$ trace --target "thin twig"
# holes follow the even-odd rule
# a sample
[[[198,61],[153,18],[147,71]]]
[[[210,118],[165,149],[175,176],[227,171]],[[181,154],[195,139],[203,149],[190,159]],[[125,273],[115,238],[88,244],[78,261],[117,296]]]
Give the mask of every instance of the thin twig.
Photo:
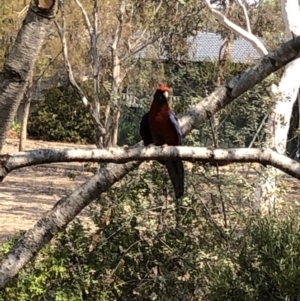
[[[217,161],[215,165],[216,166],[217,176],[217,185],[221,203],[223,216],[224,220],[224,227],[227,228],[228,226],[228,221],[226,212],[226,208],[223,197],[222,190],[220,175],[219,165]],[[210,117],[209,120],[212,131],[212,134],[214,146],[216,149],[218,146],[217,140],[216,138],[215,131],[212,120],[212,117]]]
[[[245,6],[242,2],[242,0],[237,0],[237,1],[242,8],[243,10],[246,21],[246,25],[248,33],[252,34],[250,33],[252,33],[251,30],[250,22],[248,14],[248,12]]]

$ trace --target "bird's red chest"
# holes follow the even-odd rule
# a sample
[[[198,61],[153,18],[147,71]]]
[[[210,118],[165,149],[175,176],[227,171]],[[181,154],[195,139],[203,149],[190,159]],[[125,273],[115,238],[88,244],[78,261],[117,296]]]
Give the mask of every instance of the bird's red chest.
[[[149,125],[151,133],[154,143],[160,145],[164,144],[173,145],[178,145],[178,139],[177,135],[176,130],[173,125],[169,118],[170,109],[168,105],[159,106],[154,104],[153,103],[149,112]]]

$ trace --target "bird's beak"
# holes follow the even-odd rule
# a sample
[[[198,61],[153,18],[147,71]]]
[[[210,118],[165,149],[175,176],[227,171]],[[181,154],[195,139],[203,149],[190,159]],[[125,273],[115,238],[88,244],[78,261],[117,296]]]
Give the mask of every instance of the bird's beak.
[[[169,95],[168,91],[165,91],[163,94],[166,99],[168,99]]]

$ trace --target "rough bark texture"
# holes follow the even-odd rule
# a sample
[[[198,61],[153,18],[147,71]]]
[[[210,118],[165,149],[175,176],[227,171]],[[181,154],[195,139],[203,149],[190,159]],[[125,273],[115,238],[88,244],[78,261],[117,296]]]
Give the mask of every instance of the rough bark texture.
[[[11,52],[5,62],[3,69],[0,73],[0,153],[4,143],[9,129],[21,100],[26,89],[32,71],[45,39],[50,31],[52,24],[52,20],[57,11],[57,0],[33,0],[26,16],[23,22],[22,27],[18,33],[16,40]]]
[[[182,159],[194,162],[194,161],[209,162],[213,163],[218,162],[222,162],[222,164],[239,163],[247,163],[256,162],[265,165],[271,165],[300,180],[300,165],[297,161],[293,160],[286,156],[270,149],[241,148],[223,149],[213,149],[202,147],[187,147],[183,146],[177,147],[168,146],[156,147],[150,147],[95,149],[45,149],[35,150],[9,155],[0,155],[0,182],[5,174],[19,168],[45,163],[62,162],[100,162],[105,163],[109,162],[118,163],[124,163],[132,161],[139,161],[165,159]]]
[[[139,166],[140,162],[131,162],[123,165],[109,164],[104,168],[100,169],[95,176],[90,179],[69,196],[63,198],[55,205],[53,209],[46,213],[42,219],[38,221],[34,227],[28,231],[25,235],[2,260],[0,264],[0,289],[5,287],[8,281],[17,274],[20,270],[45,244],[49,242],[54,235],[60,230],[64,229],[76,216],[79,212],[101,193],[105,191],[116,182],[123,178],[128,172]],[[205,121],[209,117],[231,102],[243,93],[283,66],[300,56],[300,37],[298,37],[286,43],[276,50],[263,58],[255,65],[234,78],[226,84],[218,89],[193,109],[187,112],[180,120],[183,131],[185,135]]]

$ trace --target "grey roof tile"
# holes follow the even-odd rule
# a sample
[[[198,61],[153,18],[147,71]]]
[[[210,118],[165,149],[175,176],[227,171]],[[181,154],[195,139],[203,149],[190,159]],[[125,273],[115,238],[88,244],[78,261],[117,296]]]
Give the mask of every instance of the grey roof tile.
[[[224,42],[224,39],[218,34],[209,32],[207,33],[199,32],[194,36],[189,37],[187,41],[191,46],[188,55],[190,60],[194,61],[215,60],[219,59],[219,53],[220,49]],[[231,59],[233,62],[246,63],[256,59],[260,58],[259,54],[256,50],[251,44],[251,43],[240,37],[233,41],[231,52]],[[136,55],[140,58],[144,57],[147,50],[144,50]],[[166,58],[165,53],[161,54],[161,59]]]
[[[219,53],[220,49],[224,42],[224,39],[222,39],[221,35],[213,33],[199,33],[194,37],[188,38],[188,42],[191,43],[191,49],[189,53],[190,59],[196,61],[210,60],[214,60],[219,58]],[[259,58],[260,56],[256,50],[251,44],[251,43],[240,37],[233,41],[231,52],[231,60],[234,62],[240,62],[245,63]]]

